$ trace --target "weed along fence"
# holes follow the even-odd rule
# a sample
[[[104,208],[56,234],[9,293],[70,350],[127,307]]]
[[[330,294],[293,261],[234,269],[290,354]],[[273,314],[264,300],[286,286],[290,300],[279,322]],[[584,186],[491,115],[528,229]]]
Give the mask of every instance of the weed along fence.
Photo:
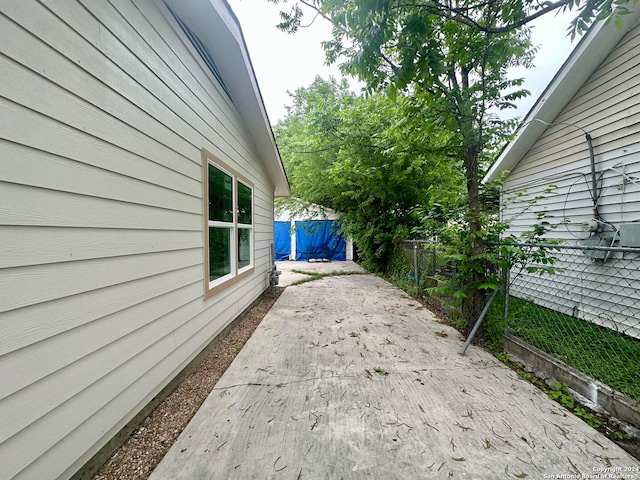
[[[404,279],[422,287],[435,286],[438,278],[452,278],[455,274],[455,269],[447,256],[443,247],[430,241],[420,240],[404,240],[401,244],[401,249],[406,268],[404,268],[401,274]]]
[[[485,322],[489,336],[497,344],[503,331],[520,343],[555,359],[627,396],[636,401],[640,401],[640,249],[549,245],[545,262],[552,262],[553,273],[541,273],[535,264],[513,266],[507,275],[495,270],[496,277],[508,280],[491,306]],[[449,261],[444,247],[427,242],[406,242],[401,245],[405,263],[405,277],[419,285],[418,292],[431,292],[428,287],[455,282],[455,263]],[[444,298],[444,303],[453,302],[449,311],[456,312],[455,299]],[[518,244],[522,248],[535,249],[540,245]]]

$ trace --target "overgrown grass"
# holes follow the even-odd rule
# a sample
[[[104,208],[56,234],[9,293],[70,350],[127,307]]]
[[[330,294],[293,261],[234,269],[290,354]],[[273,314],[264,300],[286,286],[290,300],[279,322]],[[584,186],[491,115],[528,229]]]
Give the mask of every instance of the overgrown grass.
[[[317,280],[326,277],[339,276],[354,275],[365,274],[368,272],[365,272],[354,270],[324,272],[303,271],[305,270],[292,269],[291,271],[295,273],[306,275],[308,276],[308,278],[304,278],[291,283],[290,286],[298,285]]]
[[[498,298],[489,313],[487,332],[494,344],[499,332],[503,331],[506,325],[509,332],[567,364],[637,401],[640,401],[640,341],[628,336],[590,322],[572,317],[537,305],[529,301],[510,297],[509,318],[505,325],[504,319],[504,301]]]

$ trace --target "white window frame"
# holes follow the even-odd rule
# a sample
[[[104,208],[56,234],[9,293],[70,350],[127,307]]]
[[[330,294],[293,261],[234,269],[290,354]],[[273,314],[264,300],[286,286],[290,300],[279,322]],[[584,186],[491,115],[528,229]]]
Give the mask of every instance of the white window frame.
[[[249,265],[242,267],[238,267],[238,273],[241,274],[254,268],[255,249],[254,240],[255,240],[254,233],[254,188],[252,184],[242,178],[238,177],[234,183],[235,188],[240,183],[251,190],[251,223],[249,224],[240,223],[237,217],[238,215],[239,206],[235,205],[236,219],[237,220],[236,229],[237,237],[239,241],[239,230],[241,229],[250,231],[250,253]],[[238,246],[238,251],[236,254],[235,259],[239,264],[239,251],[240,247]],[[238,203],[238,193],[236,189],[234,200]],[[238,245],[237,241],[233,245]]]
[[[204,270],[205,298],[213,295],[254,272],[255,266],[255,210],[254,205],[255,201],[254,194],[255,189],[252,182],[240,174],[224,162],[203,148],[203,164],[204,244]],[[210,165],[228,175],[232,178],[233,221],[215,221],[209,220],[209,169]],[[230,232],[230,273],[210,281],[209,227],[228,228]],[[239,223],[238,210],[239,203],[238,196],[238,186],[239,182],[251,190],[251,224],[245,224]],[[249,264],[239,269],[239,229],[250,229]]]

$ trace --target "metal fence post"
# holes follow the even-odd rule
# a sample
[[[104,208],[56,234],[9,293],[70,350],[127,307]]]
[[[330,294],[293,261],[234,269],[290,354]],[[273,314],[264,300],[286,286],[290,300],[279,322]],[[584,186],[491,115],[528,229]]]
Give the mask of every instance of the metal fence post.
[[[417,243],[414,243],[413,247],[414,249],[414,269],[415,277],[414,275],[416,285],[419,285],[419,273],[418,260]]]
[[[504,293],[504,332],[515,336],[580,371],[640,402],[640,383],[636,382],[640,364],[640,248],[564,244],[509,243],[509,247],[523,247],[527,252],[545,249],[540,257],[533,255],[524,265],[516,261],[514,268],[504,268],[501,274],[500,294]],[[408,279],[414,269],[416,284],[420,284],[421,276],[433,276],[433,284],[445,283],[455,289],[461,288],[457,265],[448,255],[450,247],[440,245],[441,251],[433,242],[405,240],[401,244],[403,259],[403,279]],[[495,301],[496,290],[491,296],[460,354],[464,355],[486,316],[491,301]],[[453,305],[455,299],[445,296],[442,300]],[[409,252],[413,247],[413,263]],[[430,277],[428,286],[432,285]]]
[[[465,343],[459,353],[461,355],[465,355],[467,349],[473,340],[488,311],[499,289],[497,287],[491,296],[489,300],[484,307],[481,313],[468,337]]]
[[[507,268],[505,275],[505,290],[504,295],[505,293],[504,309],[505,331],[507,330],[508,326],[507,324],[509,312],[509,298],[510,276],[510,268]]]
[[[435,245],[431,247],[432,257],[432,266],[431,275],[434,276],[436,275],[437,271],[437,262],[436,249]]]

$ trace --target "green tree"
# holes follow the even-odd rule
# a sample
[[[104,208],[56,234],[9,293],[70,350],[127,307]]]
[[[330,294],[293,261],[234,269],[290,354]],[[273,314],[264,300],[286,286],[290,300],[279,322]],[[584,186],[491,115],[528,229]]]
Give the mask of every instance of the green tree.
[[[342,145],[343,140],[339,133],[344,117],[341,111],[347,108],[355,102],[356,96],[349,88],[346,80],[337,81],[334,77],[327,80],[317,77],[309,87],[301,87],[290,94],[292,104],[286,107],[287,113],[284,120],[275,125],[274,130],[291,185],[291,196],[334,209],[332,194],[334,190],[327,175],[328,168],[335,162],[336,153]]]
[[[484,293],[479,287],[485,283],[483,261],[485,250],[480,185],[483,155],[501,127],[497,112],[512,105],[512,101],[528,93],[519,89],[522,80],[507,79],[507,67],[529,63],[532,57],[527,31],[523,29],[496,33],[485,31],[499,26],[504,4],[499,2],[486,3],[483,8],[468,8],[469,1],[455,2],[455,8],[464,11],[463,17],[486,28],[476,28],[431,8],[431,3],[408,3],[401,0],[356,0],[350,3],[327,0],[304,2],[333,23],[333,39],[324,44],[329,62],[342,58],[344,71],[357,76],[366,82],[369,91],[385,91],[394,99],[399,92],[414,92],[425,99],[430,120],[451,132],[447,147],[462,164],[467,194],[465,249],[462,253],[470,260],[462,266],[469,278],[463,283],[469,287],[463,313],[471,320],[484,305]],[[283,26],[294,32],[300,24],[300,10],[294,10],[293,15],[286,17]]]
[[[302,24],[302,4],[332,23],[333,39],[323,43],[329,63],[340,61],[344,72],[356,76],[365,82],[369,91],[385,91],[394,99],[400,91],[426,98],[431,122],[445,126],[451,133],[448,148],[461,162],[464,170],[467,202],[466,208],[462,270],[467,274],[463,315],[469,320],[476,318],[483,306],[487,256],[484,238],[491,233],[485,229],[491,209],[485,208],[480,184],[491,150],[513,125],[502,122],[498,115],[500,110],[514,106],[513,102],[529,93],[521,88],[522,80],[508,78],[508,68],[519,65],[530,66],[534,52],[530,44],[527,23],[554,10],[576,7],[580,12],[572,24],[572,32],[583,30],[595,19],[610,16],[613,4],[611,0],[560,0],[556,2],[540,2],[536,0],[500,0],[485,2],[470,0],[426,0],[415,2],[400,0],[296,0],[290,12],[282,12],[282,29],[294,33]],[[623,11],[625,1],[617,0]],[[288,0],[269,0],[276,4]]]
[[[417,98],[403,97],[394,102],[384,95],[356,96],[346,88],[346,83],[317,78],[310,87],[298,89],[292,96],[293,103],[285,119],[273,127],[291,183],[293,196],[331,208],[341,214],[344,232],[353,237],[367,266],[376,271],[387,272],[398,240],[410,237],[421,226],[421,217],[416,214],[416,208],[431,201],[444,191],[450,196],[462,182],[459,170],[446,157],[447,132],[425,121],[424,108]]]

